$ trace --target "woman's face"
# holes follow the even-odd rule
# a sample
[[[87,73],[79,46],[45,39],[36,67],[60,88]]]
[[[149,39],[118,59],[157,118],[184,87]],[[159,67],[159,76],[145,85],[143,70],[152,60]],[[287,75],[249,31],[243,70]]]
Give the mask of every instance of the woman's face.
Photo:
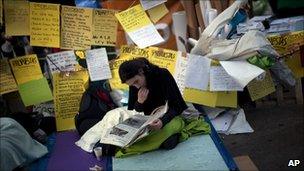
[[[146,80],[144,74],[140,73],[141,74],[138,74],[131,78],[126,81],[126,83],[127,85],[137,87],[135,88],[140,89],[142,87],[146,87]]]

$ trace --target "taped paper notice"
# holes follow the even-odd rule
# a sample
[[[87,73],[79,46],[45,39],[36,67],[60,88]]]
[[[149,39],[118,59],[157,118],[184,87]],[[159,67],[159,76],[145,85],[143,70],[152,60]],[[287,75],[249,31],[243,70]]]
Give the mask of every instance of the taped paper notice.
[[[39,62],[37,57],[35,53],[34,55],[30,55],[22,57],[15,58],[10,60],[10,64],[12,68],[12,70],[17,82],[17,84],[20,84],[28,82],[28,81],[40,79],[43,77],[39,63]]]
[[[116,41],[117,33],[118,22],[115,16],[116,11],[112,10],[96,9],[93,12],[93,33],[92,44],[95,45],[111,46],[115,46],[116,45]]]
[[[53,75],[54,97],[55,110],[56,122],[57,131],[61,131],[74,129],[75,128],[74,119],[75,115],[78,113],[80,101],[83,93],[85,90],[85,84],[88,80],[88,75],[86,71],[79,71],[77,72],[73,72],[69,74],[69,76],[63,75],[65,74],[56,73]]]
[[[98,49],[88,50],[86,53],[86,60],[88,68],[91,81],[95,81],[107,79],[112,78],[111,73],[109,65],[108,57],[105,48],[102,48]]]
[[[67,6],[62,6],[61,23],[62,24],[61,29],[61,47],[62,49],[66,49],[81,50],[90,49],[91,45],[92,33],[92,28],[93,10],[88,8],[82,8]]]
[[[5,24],[5,33],[6,35],[15,36],[26,35],[30,35],[30,21],[29,17],[30,13],[30,9],[29,2],[27,1],[17,1],[5,0],[4,3]],[[2,16],[2,9],[1,11],[1,18]],[[1,0],[1,4],[2,6],[2,2]]]
[[[60,4],[39,3],[35,3],[31,2],[30,5],[30,45],[33,46],[37,46],[50,47],[59,48],[60,46],[60,28],[59,13],[60,15],[59,8]]]
[[[7,93],[15,91],[17,91],[17,85],[12,73],[11,74],[11,69],[7,60],[8,59],[4,59],[0,61],[0,93],[1,95]]]
[[[119,13],[115,14],[115,15],[124,29],[132,40],[138,47],[143,48],[153,45],[158,44],[164,41],[146,14],[140,4]]]

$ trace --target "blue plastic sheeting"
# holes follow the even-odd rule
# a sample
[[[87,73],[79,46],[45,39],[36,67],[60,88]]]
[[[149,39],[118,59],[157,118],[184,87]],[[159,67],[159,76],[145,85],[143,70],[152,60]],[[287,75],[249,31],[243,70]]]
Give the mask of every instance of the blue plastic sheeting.
[[[172,150],[159,150],[147,153],[141,155],[137,155],[124,158],[113,158],[112,164],[113,170],[222,170],[229,170],[226,164],[218,150],[210,135],[201,135],[192,137],[186,141],[181,143],[175,148]]]

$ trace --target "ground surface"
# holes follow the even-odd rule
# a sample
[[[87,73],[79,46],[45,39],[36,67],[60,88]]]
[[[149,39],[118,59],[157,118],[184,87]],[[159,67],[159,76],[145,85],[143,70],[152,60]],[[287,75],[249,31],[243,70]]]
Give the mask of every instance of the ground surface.
[[[233,157],[243,155],[248,155],[259,169],[260,170],[304,170],[304,140],[303,105],[287,105],[285,106],[266,106],[257,108],[251,107],[244,108],[246,114],[247,120],[254,130],[254,133],[247,134],[225,135],[220,134],[220,136],[224,142],[225,145]],[[288,163],[290,159],[297,159],[301,161],[300,167],[288,167]]]

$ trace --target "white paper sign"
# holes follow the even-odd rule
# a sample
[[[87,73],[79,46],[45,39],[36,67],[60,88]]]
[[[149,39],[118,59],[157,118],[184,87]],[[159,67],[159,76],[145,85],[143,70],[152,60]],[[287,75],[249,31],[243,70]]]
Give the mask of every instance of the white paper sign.
[[[227,73],[237,81],[243,88],[252,80],[261,74],[264,73],[264,70],[256,66],[251,64],[246,61],[220,61],[220,63]]]
[[[182,95],[184,90],[185,86],[185,83],[186,73],[188,62],[188,58],[187,56],[183,56],[181,52],[179,50],[178,53],[177,60],[175,66],[174,78],[178,86],[181,93]]]
[[[209,73],[211,61],[211,59],[204,57],[199,55],[187,54],[189,59],[187,60],[189,61],[186,74],[185,86],[191,88],[193,88],[203,90],[207,90],[208,88],[209,77]]]
[[[158,44],[164,41],[164,40],[160,35],[153,24],[149,24],[149,25],[143,27],[137,30],[131,32],[127,32],[129,36],[136,45],[140,48],[144,48],[149,46]]]
[[[112,78],[112,77],[109,65],[108,58],[105,48],[101,48],[99,49],[87,50],[86,53],[86,60],[90,77],[90,80],[93,81],[102,80]]]
[[[57,72],[64,71],[75,71],[75,69],[78,64],[78,63],[76,60],[76,59],[75,55],[73,51],[63,51],[65,52],[60,52],[52,54],[48,54],[47,56],[47,60],[50,70],[52,74]]]
[[[222,66],[211,66],[210,71],[210,91],[243,91],[243,87],[237,82],[226,72]]]
[[[166,2],[168,0],[140,0],[140,2],[142,6],[144,9],[145,10],[147,10],[159,5]]]

